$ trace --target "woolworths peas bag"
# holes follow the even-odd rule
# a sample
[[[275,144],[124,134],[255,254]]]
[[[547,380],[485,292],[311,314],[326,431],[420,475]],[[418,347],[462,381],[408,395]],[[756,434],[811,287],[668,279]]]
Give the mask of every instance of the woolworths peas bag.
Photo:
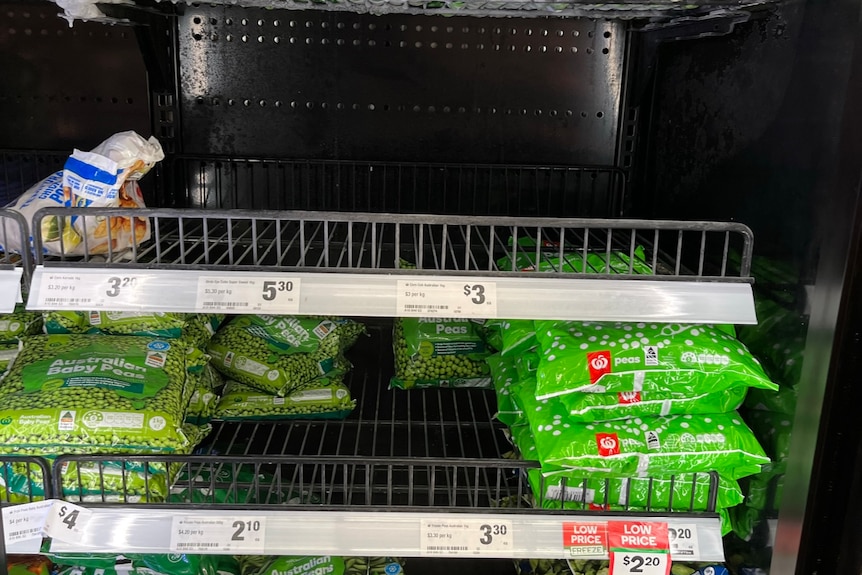
[[[128,335],[154,337],[170,339],[184,338],[193,346],[204,347],[224,319],[224,315],[212,314],[195,314],[148,312],[121,312],[99,311],[80,312],[76,311],[52,311],[45,313],[44,325],[45,333],[52,334],[83,334]]]
[[[495,354],[486,358],[488,363],[497,400],[497,412],[495,417],[507,426],[511,426],[519,422],[523,418],[523,413],[516,405],[512,398],[510,387],[519,380],[514,361],[499,354]]]
[[[189,355],[185,346],[172,344],[168,340],[140,337],[77,335],[48,335],[27,337],[14,364],[0,384],[0,442],[7,453],[48,455],[57,453],[154,452],[172,452],[191,449],[191,441],[183,426],[185,410],[207,357],[203,354]]]
[[[265,556],[242,556],[238,558],[241,570],[241,575],[399,575],[404,572],[400,560],[386,557],[371,557],[303,556],[283,556],[279,557]]]
[[[706,511],[709,506],[709,498],[712,479],[710,473],[681,473],[671,476],[643,478],[633,477],[597,477],[547,465],[540,468],[530,469],[527,474],[534,497],[540,507],[551,509],[584,509],[591,504],[644,508],[648,507],[654,511]],[[738,483],[734,480],[719,475],[716,508],[726,508],[740,504],[743,500],[743,495]],[[512,429],[512,436],[523,459],[530,461],[539,461],[537,449],[529,425],[522,425]]]
[[[0,379],[3,375],[17,355],[20,347],[19,343],[10,343],[6,344],[0,344]]]
[[[320,377],[327,375],[332,376],[343,373],[351,367],[342,354],[352,346],[364,331],[363,325],[348,319],[297,316],[246,315],[235,318],[219,330],[207,348],[215,367],[226,377],[271,394],[282,396],[298,391]]]
[[[714,326],[646,323],[602,323],[555,321],[536,322],[537,334],[542,351],[537,377],[537,397],[544,399],[575,392],[612,393],[637,391],[646,392],[674,392],[692,396],[723,391],[732,387],[743,386],[777,389],[763,371],[758,362],[739,341]]]
[[[393,340],[395,359],[395,374],[390,383],[390,387],[405,389],[416,387],[491,387],[490,370],[485,360],[490,354],[479,332],[479,324],[469,319],[453,318],[397,318],[394,325]]]
[[[578,392],[555,397],[568,411],[567,421],[571,422],[586,423],[644,417],[686,414],[707,414],[731,412],[739,408],[746,396],[747,388],[743,386],[736,386],[722,392],[697,394],[693,396],[672,392],[650,392],[582,393]]]
[[[698,473],[716,470],[734,480],[757,473],[769,460],[750,430],[735,412],[705,416],[680,415],[665,417],[639,418],[592,424],[569,423],[567,410],[558,399],[537,400],[526,382],[518,387],[518,397],[527,417],[540,460],[544,464],[590,472],[612,474],[618,476],[659,476],[683,473]]]
[[[355,401],[351,399],[349,390],[343,383],[341,377],[315,379],[314,386],[282,397],[265,394],[251,387],[238,382],[227,382],[223,397],[219,401],[213,417],[221,420],[268,419],[344,419],[355,407]]]
[[[502,345],[501,352],[504,356],[515,357],[534,348],[538,345],[538,341],[536,337],[534,321],[530,320],[505,320],[501,327],[501,335]]]

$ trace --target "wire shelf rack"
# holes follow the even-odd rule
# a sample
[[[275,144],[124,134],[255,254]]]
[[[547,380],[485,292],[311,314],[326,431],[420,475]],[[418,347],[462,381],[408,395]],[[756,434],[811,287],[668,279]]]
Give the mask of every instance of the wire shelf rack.
[[[5,247],[12,245],[25,246],[29,244],[29,229],[25,218],[17,212],[7,209],[0,209],[0,269],[16,266],[22,266],[25,286],[28,282],[32,271],[32,262],[29,251],[20,249],[20,253],[14,253]]]
[[[91,256],[86,237],[102,220],[129,215],[128,209],[44,208],[34,216],[33,229],[39,229],[49,217],[60,231],[59,255],[45,256],[41,237],[35,237],[37,265],[49,262],[99,267],[109,261],[113,267],[129,267],[242,270],[347,271],[366,273],[426,273],[506,275],[540,274],[544,276],[570,277],[574,272],[592,278],[680,279],[692,281],[751,281],[749,275],[754,236],[744,224],[732,223],[583,219],[479,217],[328,212],[140,209],[133,215],[150,220],[153,240],[134,244],[122,254],[112,250],[111,225],[106,226],[107,253]],[[62,240],[68,219],[75,217],[83,240],[84,256],[70,256]],[[621,265],[596,264],[595,256],[605,263],[620,255]]]
[[[179,159],[186,194],[185,207],[215,209],[296,209],[329,211],[464,214],[491,216],[571,216],[612,217],[620,213],[625,197],[625,175],[620,169],[598,166],[553,166],[335,161],[316,160],[216,159],[205,157],[184,156]]]
[[[21,150],[0,150],[0,206],[6,205],[39,181],[62,168],[70,152]]]

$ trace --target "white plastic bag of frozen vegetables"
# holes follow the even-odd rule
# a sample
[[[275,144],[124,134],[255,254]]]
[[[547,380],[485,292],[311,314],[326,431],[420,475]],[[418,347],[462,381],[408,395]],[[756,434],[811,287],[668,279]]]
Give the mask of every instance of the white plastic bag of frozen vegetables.
[[[145,207],[138,181],[158,162],[164,158],[164,152],[156,138],[145,139],[131,130],[113,135],[89,152],[75,150],[67,160],[63,170],[50,176],[33,186],[7,207],[22,214],[29,222],[39,209],[47,207],[78,207],[141,208]],[[64,255],[82,255],[86,251],[91,254],[119,253],[150,238],[150,222],[147,218],[125,217],[84,217],[77,216],[48,216],[41,221],[42,248],[47,254]],[[21,252],[26,246],[17,245],[15,238],[9,238],[9,246],[0,246],[0,251]]]
[[[490,371],[486,360],[491,353],[483,338],[482,322],[461,318],[396,318],[393,332],[393,343],[395,358],[395,376],[391,379],[390,387],[403,389],[429,387],[472,387],[487,388],[491,387]]]

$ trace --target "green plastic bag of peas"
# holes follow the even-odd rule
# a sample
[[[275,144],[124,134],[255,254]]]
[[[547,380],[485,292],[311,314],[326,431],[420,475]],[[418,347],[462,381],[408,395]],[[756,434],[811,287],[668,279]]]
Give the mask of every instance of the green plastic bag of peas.
[[[504,424],[510,427],[520,422],[523,417],[523,412],[517,406],[513,400],[512,385],[518,383],[518,376],[514,361],[510,358],[506,358],[499,354],[495,354],[486,359],[489,366],[497,400],[497,412],[495,417]]]
[[[486,359],[490,354],[480,333],[479,324],[469,319],[455,318],[397,318],[394,325],[393,342],[395,358],[395,376],[391,379],[390,387],[403,389],[429,387],[470,387],[487,388],[491,387],[490,371]]]
[[[25,310],[23,304],[17,304],[14,312],[10,313],[0,314],[0,344],[17,344],[21,337],[38,334],[42,329],[42,315],[38,312],[29,312]]]
[[[582,250],[573,245],[564,246],[562,251],[558,242],[536,242],[535,238],[523,237],[518,239],[517,248],[513,248],[514,243],[510,237],[509,244],[510,248],[515,250],[514,258],[511,252],[498,260],[498,267],[502,270],[511,271],[515,270],[526,271],[605,274],[629,274],[650,275],[654,273],[646,260],[644,248],[639,246],[634,250],[634,258],[630,258],[627,253],[617,251],[605,252],[588,251],[585,259]]]
[[[739,408],[746,396],[747,388],[743,386],[736,386],[721,392],[700,394],[691,396],[683,393],[667,392],[571,393],[556,398],[568,412],[567,422],[587,423],[627,419],[631,418],[688,414],[707,414],[731,412]]]
[[[194,391],[187,408],[185,422],[198,425],[207,423],[211,420],[216,409],[220,397],[220,393],[224,383],[222,376],[211,364],[207,364],[204,369],[199,380],[199,384]]]
[[[644,323],[601,323],[558,321],[536,321],[536,329],[541,348],[541,359],[537,375],[537,397],[544,399],[576,392],[608,393],[631,392],[673,392],[690,395],[720,392],[735,386],[757,387],[775,390],[778,386],[770,381],[758,362],[739,341],[718,328],[707,325],[656,324]]]
[[[379,557],[303,556],[240,556],[239,561],[242,575],[401,575],[403,571],[401,561],[395,558]]]
[[[154,312],[70,311],[52,311],[44,313],[44,328],[46,334],[91,334],[143,336],[170,339],[183,338],[194,346],[204,348],[226,316],[215,314],[195,314]]]
[[[0,385],[0,441],[6,453],[49,455],[58,453],[173,452],[191,449],[191,439],[184,429],[185,411],[204,365],[210,357],[202,353],[189,354],[187,346],[166,340],[143,337],[84,335],[47,335],[25,337],[21,351]]]
[[[49,553],[45,554],[58,566],[57,575],[217,575],[218,556],[213,555],[167,554],[130,554],[119,556],[114,554]]]
[[[537,505],[543,508],[554,509],[563,508],[577,510],[586,508],[590,504],[650,508],[654,511],[704,511],[708,509],[712,477],[710,473],[679,473],[672,476],[659,476],[647,478],[631,477],[598,477],[549,466],[527,470],[527,476]],[[716,508],[728,508],[742,503],[743,497],[739,484],[735,480],[719,475]],[[523,459],[530,461],[539,461],[534,439],[528,425],[522,425],[512,429],[512,436]]]
[[[206,349],[213,359],[213,365],[228,378],[270,394],[284,396],[307,387],[320,377],[341,375],[351,367],[342,354],[353,345],[365,330],[364,325],[347,319],[298,316],[245,315],[235,318],[220,329]]]
[[[770,462],[751,431],[735,412],[705,416],[681,415],[665,417],[639,418],[592,424],[568,423],[568,409],[556,398],[537,400],[528,382],[523,382],[517,388],[519,402],[523,408],[536,444],[539,460],[544,464],[587,472],[626,476],[658,476],[682,473],[698,473],[716,470],[734,480],[761,472],[761,466]]]
[[[315,381],[315,385],[282,397],[267,394],[238,382],[228,381],[223,396],[219,402],[214,414],[215,418],[223,420],[243,420],[252,419],[256,420],[291,419],[344,419],[355,407],[355,401],[351,399],[349,389],[344,385],[340,376],[329,378],[322,378]]]

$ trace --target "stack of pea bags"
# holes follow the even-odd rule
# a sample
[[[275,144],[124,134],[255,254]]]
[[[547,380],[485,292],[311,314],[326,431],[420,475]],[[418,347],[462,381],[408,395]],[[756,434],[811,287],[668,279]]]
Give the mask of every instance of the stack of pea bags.
[[[772,461],[761,472],[741,482],[745,498],[744,504],[733,510],[734,534],[744,541],[749,541],[757,535],[763,535],[765,540],[769,540],[768,526],[765,520],[776,516],[780,503],[789,450],[793,418],[797,404],[797,385],[800,380],[805,337],[807,330],[807,318],[795,310],[795,303],[787,292],[773,292],[769,294],[756,293],[755,303],[760,325],[740,328],[740,338],[762,362],[765,370],[780,387],[776,393],[765,393],[761,390],[752,390],[746,399],[742,412],[743,417],[760,441]],[[762,276],[767,284],[775,275],[780,280],[787,277],[771,262],[756,259],[754,269],[759,283]]]
[[[330,317],[245,315],[235,318],[222,327],[208,345],[207,352],[213,357],[213,365],[225,378],[226,384],[214,414],[215,418],[223,420],[312,418],[344,418],[354,409],[355,403],[343,379],[352,366],[344,355],[365,331],[363,324],[347,319]]]
[[[717,480],[717,507],[725,534],[731,526],[728,510],[743,501],[738,479],[759,473],[770,460],[737,412],[750,387],[773,391],[777,388],[743,344],[736,339],[731,326],[555,321],[503,320],[491,322],[498,332],[494,339],[501,353],[489,359],[499,410],[497,417],[510,427],[511,438],[522,458],[541,463],[527,474],[538,507],[634,511],[704,511],[709,506],[710,485]],[[500,269],[616,274],[653,274],[640,247],[632,253],[590,253],[584,259],[579,251],[559,255],[559,245],[545,251],[536,241],[520,240],[516,254],[498,262]]]
[[[207,354],[203,350],[224,316],[213,315],[95,312],[51,312],[44,314],[44,334],[20,336],[19,349],[0,382],[0,442],[5,455],[44,456],[50,463],[56,456],[80,454],[164,455],[189,454],[210,431],[209,425],[186,421],[204,415],[193,410],[191,398],[216,385]],[[160,464],[125,462],[72,462],[61,467],[66,499],[82,501],[164,501],[173,471]],[[18,462],[5,464],[0,472],[0,483],[11,501],[37,499],[44,495],[41,472]],[[201,410],[214,409],[213,401]]]

